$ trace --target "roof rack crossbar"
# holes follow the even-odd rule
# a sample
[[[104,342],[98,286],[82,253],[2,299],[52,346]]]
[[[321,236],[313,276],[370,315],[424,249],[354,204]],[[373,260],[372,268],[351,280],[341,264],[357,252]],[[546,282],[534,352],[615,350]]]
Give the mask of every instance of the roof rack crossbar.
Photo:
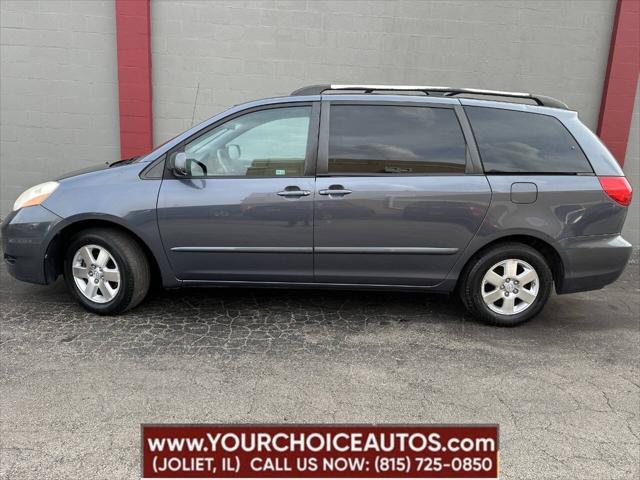
[[[555,108],[568,109],[568,106],[563,102],[551,97],[522,92],[513,92],[468,88],[461,88],[441,86],[392,85],[358,85],[336,84],[326,84],[322,85],[312,85],[298,89],[291,93],[292,96],[309,95],[319,95],[325,92],[331,91],[352,90],[360,90],[364,93],[372,93],[376,91],[391,91],[422,92],[428,96],[434,93],[449,97],[461,95],[476,95],[528,99],[534,101],[537,105]]]

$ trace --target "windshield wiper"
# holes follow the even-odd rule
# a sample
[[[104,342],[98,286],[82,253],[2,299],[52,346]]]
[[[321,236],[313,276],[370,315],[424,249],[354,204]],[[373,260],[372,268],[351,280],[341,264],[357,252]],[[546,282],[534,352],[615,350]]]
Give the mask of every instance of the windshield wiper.
[[[119,165],[123,165],[131,163],[140,158],[139,156],[135,156],[129,158],[116,161],[111,163],[107,162],[105,162],[109,168]]]

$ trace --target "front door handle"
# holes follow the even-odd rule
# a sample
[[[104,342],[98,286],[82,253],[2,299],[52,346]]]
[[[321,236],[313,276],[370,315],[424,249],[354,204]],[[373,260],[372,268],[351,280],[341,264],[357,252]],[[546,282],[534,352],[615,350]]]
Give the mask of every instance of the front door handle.
[[[342,196],[347,195],[352,193],[352,191],[344,188],[342,185],[332,185],[327,189],[323,189],[318,192],[321,195],[331,195]]]
[[[286,187],[284,191],[277,192],[277,195],[284,197],[293,198],[308,196],[312,193],[307,190],[302,190],[298,188],[300,187],[296,187],[290,186],[292,187]]]

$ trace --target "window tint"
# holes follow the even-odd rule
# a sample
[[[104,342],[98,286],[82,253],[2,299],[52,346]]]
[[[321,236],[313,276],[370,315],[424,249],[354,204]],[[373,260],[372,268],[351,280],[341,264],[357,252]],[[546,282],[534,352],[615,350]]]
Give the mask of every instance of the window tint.
[[[332,174],[414,174],[454,172],[464,173],[466,163],[466,144],[455,112],[451,109],[425,107],[332,105],[330,109],[330,122],[328,172]]]
[[[579,146],[560,121],[551,116],[531,113],[482,107],[464,107],[472,127],[480,152],[485,172],[556,173],[577,173],[592,172],[590,165]]]
[[[193,176],[205,176],[205,170],[207,176],[303,176],[311,111],[311,107],[286,107],[258,111],[237,117],[211,130],[185,145],[188,166]]]

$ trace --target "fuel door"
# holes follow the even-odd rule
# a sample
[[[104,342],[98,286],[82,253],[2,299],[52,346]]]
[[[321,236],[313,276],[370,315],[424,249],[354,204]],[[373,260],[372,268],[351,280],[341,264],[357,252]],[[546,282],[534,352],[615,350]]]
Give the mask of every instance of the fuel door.
[[[511,184],[511,195],[510,193],[511,202],[517,204],[531,204],[536,202],[538,194],[538,189],[536,184],[531,182],[516,182]]]

